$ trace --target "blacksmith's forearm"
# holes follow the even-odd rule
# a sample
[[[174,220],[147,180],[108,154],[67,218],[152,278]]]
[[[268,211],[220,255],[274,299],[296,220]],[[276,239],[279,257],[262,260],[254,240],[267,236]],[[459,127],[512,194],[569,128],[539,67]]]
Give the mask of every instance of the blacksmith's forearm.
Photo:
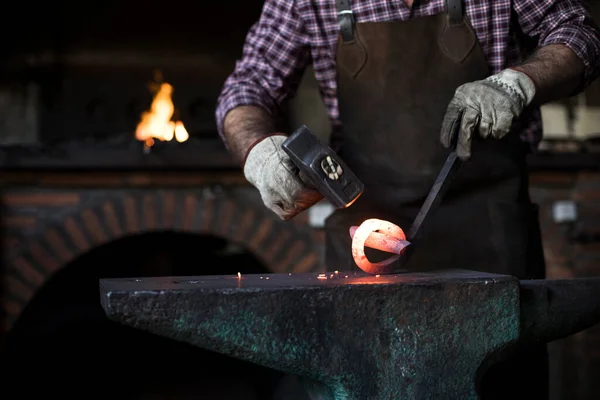
[[[552,44],[540,48],[526,61],[522,64],[514,68],[526,74],[534,81],[536,88],[536,94],[532,103],[534,105],[541,105],[545,103],[558,100],[573,95],[582,83],[584,75],[584,65],[572,50],[566,46],[561,44]]]
[[[225,117],[223,124],[223,134],[230,152],[236,161],[243,163],[247,152],[251,145],[257,140],[266,135],[274,133],[275,129],[275,122],[272,116],[262,108],[257,106],[240,106],[230,110]]]

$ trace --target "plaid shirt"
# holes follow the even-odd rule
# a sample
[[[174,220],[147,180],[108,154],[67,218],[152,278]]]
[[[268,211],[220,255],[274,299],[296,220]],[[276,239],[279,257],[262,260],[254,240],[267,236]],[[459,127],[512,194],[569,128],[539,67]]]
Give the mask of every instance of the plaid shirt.
[[[339,30],[335,0],[266,0],[259,20],[250,28],[244,45],[242,58],[236,64],[234,71],[225,82],[217,106],[216,115],[218,132],[222,136],[222,123],[227,111],[242,104],[260,106],[273,114],[277,113],[282,102],[294,96],[306,67],[312,62],[323,100],[335,132],[339,131],[342,122],[339,117],[336,82],[336,47]],[[522,62],[523,50],[517,38],[516,26],[539,46],[560,43],[572,49],[585,66],[585,87],[600,74],[600,34],[583,0],[465,0],[465,9],[493,74]],[[402,0],[353,0],[352,7],[357,22],[402,21],[409,19],[411,11]],[[535,146],[543,138],[540,108],[531,108],[521,117],[521,137]],[[445,11],[445,0],[423,0],[419,6],[415,1],[413,17],[428,16]]]

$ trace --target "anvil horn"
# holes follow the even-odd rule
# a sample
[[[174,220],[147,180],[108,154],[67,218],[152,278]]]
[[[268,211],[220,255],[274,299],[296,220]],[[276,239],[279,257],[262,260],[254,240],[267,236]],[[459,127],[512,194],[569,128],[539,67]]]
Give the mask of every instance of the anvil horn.
[[[519,342],[523,344],[537,343],[546,343],[566,337],[586,329],[600,322],[600,278],[578,278],[574,279],[554,280],[532,280],[520,282],[521,316],[521,332]]]

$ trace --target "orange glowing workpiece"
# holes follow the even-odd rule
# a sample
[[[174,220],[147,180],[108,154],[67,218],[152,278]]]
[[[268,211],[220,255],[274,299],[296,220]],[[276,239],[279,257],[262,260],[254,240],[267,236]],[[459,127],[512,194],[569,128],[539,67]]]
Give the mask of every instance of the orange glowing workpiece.
[[[358,227],[350,227],[350,233],[352,240],[352,254],[355,262],[364,272],[375,274],[382,267],[390,264],[398,260],[403,249],[409,245],[402,229],[396,225],[384,220],[374,219],[367,219]],[[365,246],[384,251],[396,253],[388,259],[375,263],[370,262],[366,256],[364,248]]]
[[[378,250],[395,254],[402,254],[403,250],[410,244],[407,241],[393,237],[383,233],[375,232],[371,232],[364,243],[364,247],[366,247]],[[359,226],[352,226],[350,229],[350,234],[351,238],[353,238],[358,227]]]

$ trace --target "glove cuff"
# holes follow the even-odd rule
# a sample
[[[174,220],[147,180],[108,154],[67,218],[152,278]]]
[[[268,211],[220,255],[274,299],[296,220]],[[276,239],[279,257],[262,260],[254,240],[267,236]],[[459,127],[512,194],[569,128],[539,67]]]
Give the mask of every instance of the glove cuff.
[[[288,136],[283,133],[276,132],[278,133],[274,133],[266,135],[258,139],[251,144],[246,151],[246,153],[243,159],[242,165],[241,165],[243,170],[244,169],[246,164],[247,159],[249,155],[253,148],[264,140],[270,137],[275,136]]]
[[[521,100],[523,107],[528,106],[534,99],[536,92],[535,83],[528,75],[521,71],[513,68],[508,68],[488,78],[487,79],[505,88],[515,95]]]

